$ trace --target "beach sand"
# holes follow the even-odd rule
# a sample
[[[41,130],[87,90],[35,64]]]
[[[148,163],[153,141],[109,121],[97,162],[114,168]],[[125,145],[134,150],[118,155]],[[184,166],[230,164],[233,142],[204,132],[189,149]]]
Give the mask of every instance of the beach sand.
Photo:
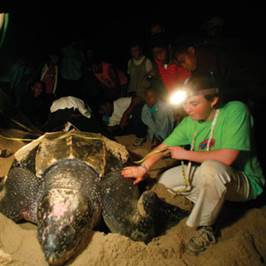
[[[232,265],[253,266],[266,264],[266,205],[250,204],[248,209],[244,204],[225,204],[225,207],[217,222],[220,228],[220,233],[217,244],[211,246],[208,250],[197,256],[189,255],[185,249],[185,244],[193,234],[193,230],[185,225],[186,218],[176,225],[171,228],[164,234],[155,238],[147,245],[141,242],[135,242],[121,235],[112,233],[105,233],[96,231],[86,249],[78,256],[66,265],[81,266],[115,266],[119,265],[124,266],[151,266],[197,265],[226,266]],[[41,249],[36,237],[36,226],[29,223],[23,223],[17,224],[0,214],[0,265],[25,266],[42,266],[47,265]],[[187,200],[182,197],[174,197],[161,186],[155,185],[151,188],[156,191],[160,197],[171,203],[183,208],[190,209],[191,205]],[[134,140],[134,136],[119,137],[118,141],[123,144],[131,151],[140,156],[144,156],[148,151],[149,146],[147,143],[142,147],[134,148],[132,144]],[[4,148],[14,152],[26,143],[19,141],[0,138],[0,148]],[[6,159],[0,158],[0,176],[6,176],[13,159],[13,155]],[[156,167],[150,174],[152,178],[156,178],[162,170],[173,163],[171,159],[167,159],[156,166]],[[23,132],[16,130],[10,130],[0,133],[5,136],[23,137]]]

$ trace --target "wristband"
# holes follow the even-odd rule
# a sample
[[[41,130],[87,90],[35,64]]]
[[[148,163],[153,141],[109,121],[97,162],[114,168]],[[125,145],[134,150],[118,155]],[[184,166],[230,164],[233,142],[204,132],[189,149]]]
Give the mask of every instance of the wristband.
[[[144,168],[147,173],[149,170],[146,166],[145,164],[140,164],[142,165],[138,165],[143,168]]]

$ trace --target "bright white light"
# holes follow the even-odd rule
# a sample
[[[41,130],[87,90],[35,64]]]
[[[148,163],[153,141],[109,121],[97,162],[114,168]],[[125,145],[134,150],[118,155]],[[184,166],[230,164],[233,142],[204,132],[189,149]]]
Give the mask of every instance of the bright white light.
[[[186,99],[188,94],[187,93],[185,90],[176,90],[178,91],[174,91],[170,96],[169,100],[170,104],[175,105],[179,105],[183,103]]]

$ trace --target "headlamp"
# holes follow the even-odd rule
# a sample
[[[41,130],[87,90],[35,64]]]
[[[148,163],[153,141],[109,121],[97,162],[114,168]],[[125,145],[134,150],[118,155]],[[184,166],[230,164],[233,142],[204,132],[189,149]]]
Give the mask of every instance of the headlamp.
[[[184,88],[180,88],[173,91],[170,96],[169,99],[169,103],[173,105],[180,105],[184,103],[188,97],[192,96],[203,95],[203,96],[210,95],[214,95],[219,94],[219,89],[217,88],[213,88],[205,89],[194,91],[189,88],[185,87]]]
[[[183,103],[187,99],[188,95],[188,94],[187,90],[183,89],[179,89],[174,91],[173,92],[170,96],[169,99],[169,103],[173,105],[179,105]]]

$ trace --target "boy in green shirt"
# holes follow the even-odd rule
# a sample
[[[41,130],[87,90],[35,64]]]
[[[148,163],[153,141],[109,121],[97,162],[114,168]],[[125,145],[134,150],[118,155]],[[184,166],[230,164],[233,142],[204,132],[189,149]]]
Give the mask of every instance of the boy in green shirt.
[[[254,150],[252,135],[253,120],[244,103],[233,101],[221,106],[219,90],[213,86],[213,82],[206,77],[192,77],[187,84],[187,97],[184,103],[184,110],[188,115],[161,144],[145,157],[144,162],[139,166],[126,167],[122,171],[122,175],[126,178],[134,178],[136,184],[143,180],[149,169],[159,160],[169,153],[175,159],[188,161],[187,166],[183,163],[179,166],[170,169],[163,173],[158,182],[167,187],[169,191],[183,195],[195,204],[186,222],[188,226],[197,228],[196,234],[192,237],[187,246],[188,250],[195,254],[203,251],[211,244],[215,243],[216,239],[213,230],[213,226],[225,200],[238,201],[245,201],[256,198],[263,190],[265,180]],[[190,150],[183,149],[183,145],[190,145]]]

